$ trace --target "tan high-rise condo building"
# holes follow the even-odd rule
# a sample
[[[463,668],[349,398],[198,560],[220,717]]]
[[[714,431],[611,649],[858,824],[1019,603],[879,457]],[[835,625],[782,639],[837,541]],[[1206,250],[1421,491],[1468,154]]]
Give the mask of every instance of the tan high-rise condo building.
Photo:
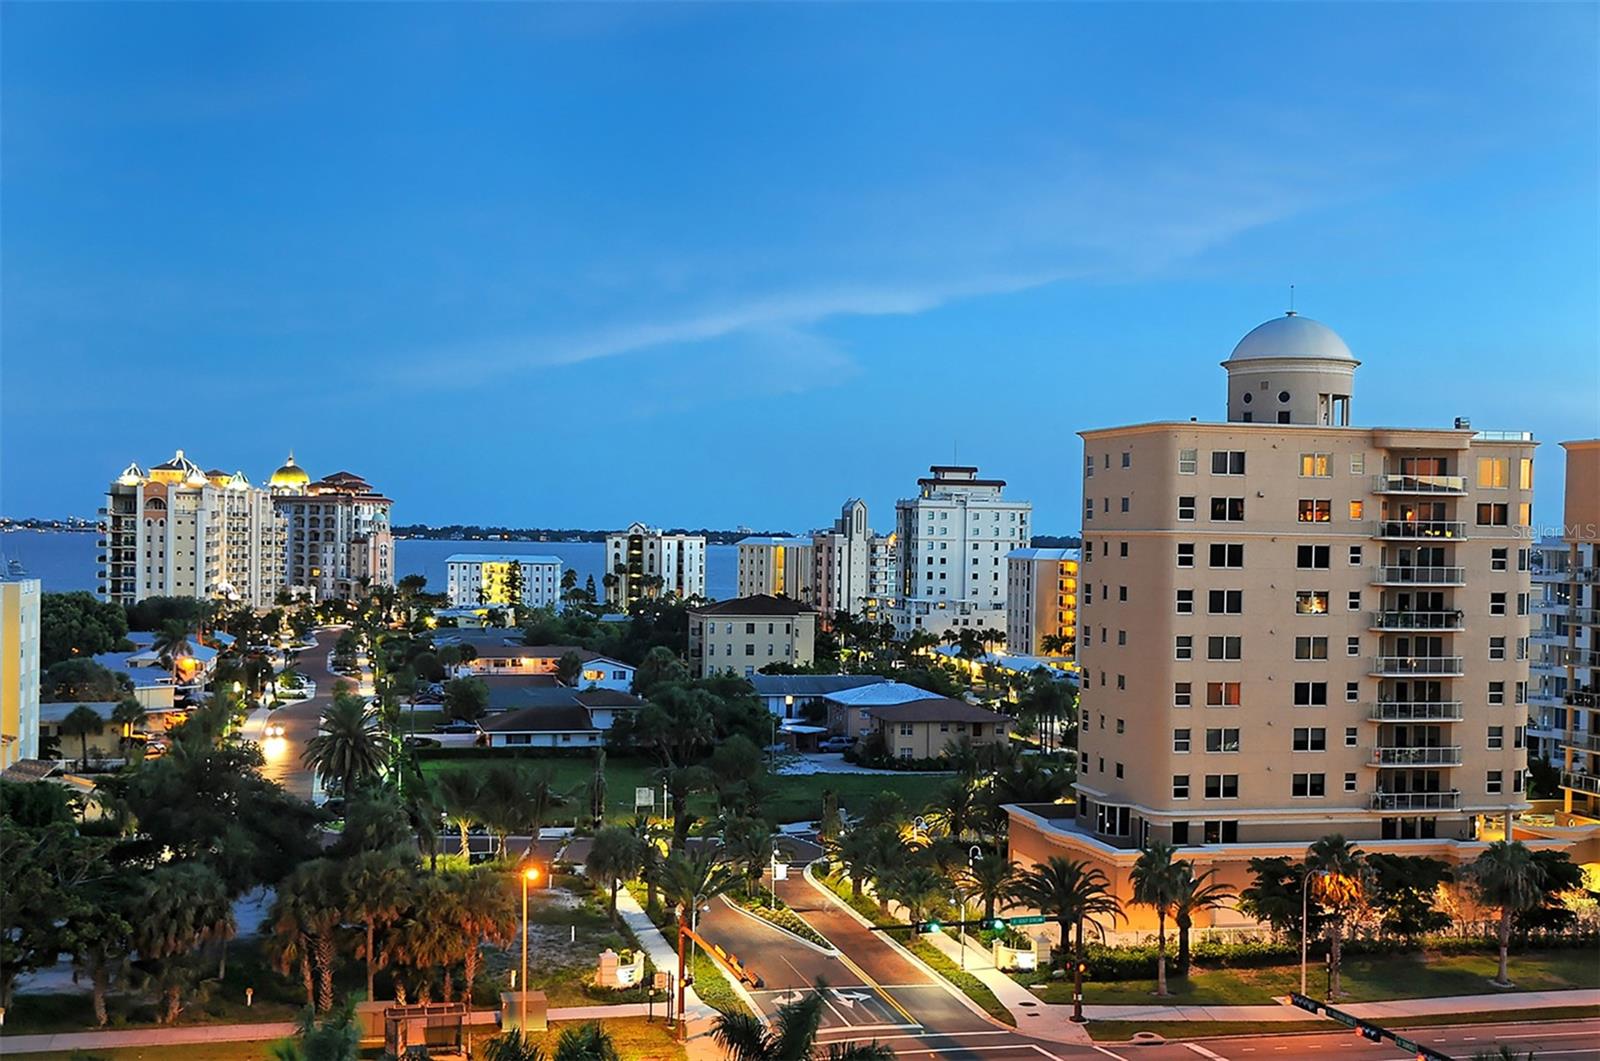
[[[341,471],[314,482],[290,455],[269,481],[277,508],[287,519],[286,584],[292,590],[318,600],[332,598],[349,599],[360,594],[365,586],[392,586],[395,582],[391,515],[393,502],[356,474]]]
[[[604,578],[605,596],[608,603],[626,608],[644,598],[674,596],[683,599],[705,597],[705,569],[706,539],[701,535],[661,531],[636,522],[623,531],[607,534],[605,551],[607,568]]]
[[[1079,589],[1080,759],[1075,806],[1012,808],[1012,848],[1025,862],[1063,853],[1098,862],[1122,891],[1139,846],[1165,839],[1236,887],[1248,884],[1247,859],[1272,853],[1299,857],[1312,839],[1337,832],[1373,851],[1406,840],[1408,852],[1469,861],[1525,802],[1524,783],[1534,439],[1528,433],[1474,432],[1464,419],[1447,428],[1353,427],[1355,357],[1332,328],[1291,313],[1250,331],[1228,357],[1226,422],[1164,421],[1082,432],[1084,517]]]
[[[1564,607],[1555,628],[1557,660],[1561,668],[1562,723],[1556,760],[1562,771],[1560,779],[1564,813],[1600,819],[1600,438],[1562,443],[1566,453],[1565,510],[1561,537],[1567,548],[1560,586]]]
[[[1009,653],[1071,658],[1076,650],[1079,551],[1059,548],[1025,548],[1012,550],[1007,556],[1006,645]]]

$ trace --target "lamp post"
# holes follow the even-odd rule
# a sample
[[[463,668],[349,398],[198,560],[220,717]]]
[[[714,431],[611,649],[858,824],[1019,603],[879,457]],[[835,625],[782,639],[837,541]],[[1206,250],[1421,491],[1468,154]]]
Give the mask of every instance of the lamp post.
[[[1327,870],[1308,870],[1302,880],[1302,907],[1300,973],[1300,994],[1305,996],[1307,989],[1308,923],[1308,905],[1309,883],[1313,877],[1324,878],[1330,874]]]
[[[528,985],[528,884],[538,880],[539,870],[535,867],[528,867],[521,874],[522,897],[522,934],[519,1007],[519,1031],[526,1037],[526,1020]]]
[[[961,970],[965,970],[966,947],[965,932],[968,893],[964,890],[962,894],[958,940],[960,950]],[[974,844],[969,847],[967,862],[969,886],[972,881],[975,861],[982,853],[981,846]]]

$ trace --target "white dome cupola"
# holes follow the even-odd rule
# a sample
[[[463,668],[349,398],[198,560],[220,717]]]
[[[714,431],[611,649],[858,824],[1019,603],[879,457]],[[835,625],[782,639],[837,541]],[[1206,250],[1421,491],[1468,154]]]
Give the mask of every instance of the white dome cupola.
[[[1349,426],[1354,372],[1359,363],[1338,334],[1327,325],[1291,312],[1261,324],[1242,338],[1222,366],[1228,371],[1228,421],[1243,422]]]

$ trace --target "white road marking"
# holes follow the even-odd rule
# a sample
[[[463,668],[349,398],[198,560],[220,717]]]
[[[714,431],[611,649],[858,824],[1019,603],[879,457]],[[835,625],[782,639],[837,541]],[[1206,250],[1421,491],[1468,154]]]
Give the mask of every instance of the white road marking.
[[[911,1038],[920,1039],[962,1038],[982,1036],[1015,1035],[1015,1031],[969,1031],[971,1032],[906,1034],[878,1037],[880,1041]],[[839,1027],[818,1029],[818,1036],[841,1032],[853,1034],[866,1029],[868,1027],[852,1028]],[[917,1028],[921,1025],[895,1025],[882,1027]]]
[[[1127,1061],[1122,1056],[1096,1044],[1091,1044],[1093,1049],[1106,1056],[1114,1058],[1118,1061]]]
[[[1221,1061],[1227,1061],[1224,1057],[1196,1043],[1190,1042],[1184,1042],[1183,1044],[1187,1049],[1204,1057]]]

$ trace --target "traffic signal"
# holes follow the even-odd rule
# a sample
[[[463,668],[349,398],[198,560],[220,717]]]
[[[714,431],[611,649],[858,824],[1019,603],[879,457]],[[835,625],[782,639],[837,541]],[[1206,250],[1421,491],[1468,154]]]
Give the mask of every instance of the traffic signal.
[[[985,923],[983,927],[996,931],[1005,929],[1007,926],[1007,921],[1003,918],[996,917]]]
[[[1382,1042],[1384,1037],[1381,1029],[1371,1025],[1361,1023],[1356,1026],[1357,1033],[1366,1039],[1373,1042]]]
[[[938,933],[942,931],[942,923],[936,919],[920,923],[917,927],[919,932],[926,934]]]

